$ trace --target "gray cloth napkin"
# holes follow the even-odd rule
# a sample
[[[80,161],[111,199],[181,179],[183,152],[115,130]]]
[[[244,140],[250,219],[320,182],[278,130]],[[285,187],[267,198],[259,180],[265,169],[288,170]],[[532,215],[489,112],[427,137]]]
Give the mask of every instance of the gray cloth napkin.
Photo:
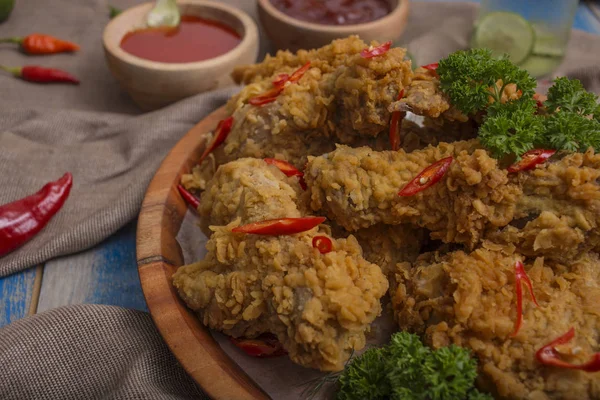
[[[162,340],[149,315],[145,313],[112,306],[90,305],[77,305],[59,308],[18,321],[0,330],[0,398],[4,400],[64,400],[137,399],[142,400],[208,399],[179,365]]]
[[[228,91],[197,96],[156,112],[138,117],[131,117],[115,114],[55,109],[67,106],[81,110],[76,101],[59,100],[54,110],[33,108],[36,95],[45,96],[45,92],[28,93],[32,86],[10,86],[9,97],[18,93],[21,109],[13,109],[4,96],[0,96],[0,188],[0,204],[35,191],[46,182],[57,178],[68,169],[75,174],[75,187],[64,209],[40,235],[22,249],[0,260],[0,275],[5,275],[59,255],[84,249],[108,236],[136,215],[147,184],[167,151],[194,124],[224,101]],[[0,399],[182,399],[205,398],[182,371],[161,340],[146,314],[106,306],[75,306],[52,311],[16,322],[0,330]],[[399,44],[407,45],[419,64],[434,62],[454,50],[466,47],[476,9],[472,4],[413,2],[409,27]],[[574,31],[565,62],[556,73],[581,79],[589,90],[600,92],[600,70],[597,64],[600,45],[600,37]],[[87,12],[99,12],[101,0],[89,0],[94,7],[76,6]],[[86,26],[78,25],[72,30],[85,38]],[[47,1],[29,0],[16,3],[46,5]],[[51,9],[36,14],[41,22],[49,13],[56,13]],[[110,110],[106,101],[99,101],[97,110]],[[98,97],[106,94],[102,86],[94,88]],[[63,4],[76,2],[64,0],[52,0]],[[79,25],[79,18],[68,22]],[[4,95],[5,82],[1,81]]]

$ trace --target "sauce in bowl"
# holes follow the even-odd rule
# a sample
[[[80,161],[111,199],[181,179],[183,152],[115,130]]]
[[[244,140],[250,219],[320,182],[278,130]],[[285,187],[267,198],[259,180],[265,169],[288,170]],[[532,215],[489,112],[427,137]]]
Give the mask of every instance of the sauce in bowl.
[[[301,20],[314,23],[329,25],[351,25],[369,22],[382,18],[391,12],[391,8],[389,2],[385,0],[270,0],[273,5],[280,11],[291,17]]]
[[[120,46],[123,50],[135,56],[148,60],[167,63],[185,63],[201,61],[217,57],[226,53],[236,47],[241,41],[241,36],[230,27],[220,22],[193,16],[183,15],[180,24],[177,28],[164,27],[139,29],[126,34],[121,41]]]

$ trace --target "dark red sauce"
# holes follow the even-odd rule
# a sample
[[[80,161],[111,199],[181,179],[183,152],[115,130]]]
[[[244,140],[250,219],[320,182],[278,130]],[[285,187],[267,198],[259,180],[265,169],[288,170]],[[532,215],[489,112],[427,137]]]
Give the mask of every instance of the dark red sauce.
[[[201,61],[217,57],[231,50],[240,43],[241,37],[231,27],[216,21],[201,18],[194,16],[182,16],[180,25],[176,28],[161,27],[157,28],[145,28],[127,33],[122,40],[120,45],[123,50],[135,56],[149,60],[168,63],[183,63]]]
[[[373,21],[383,17],[391,12],[391,8],[389,2],[385,0],[270,0],[273,5],[279,10],[291,17],[309,22],[330,25],[351,25]]]

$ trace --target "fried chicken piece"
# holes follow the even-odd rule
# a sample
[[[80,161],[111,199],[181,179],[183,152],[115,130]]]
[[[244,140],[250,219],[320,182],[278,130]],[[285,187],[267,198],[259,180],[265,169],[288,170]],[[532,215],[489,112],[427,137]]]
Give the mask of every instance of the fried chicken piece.
[[[559,261],[567,261],[585,252],[600,248],[600,238],[597,232],[600,225],[600,156],[590,150],[585,153],[573,153],[539,166],[533,170],[513,175],[512,179],[523,187],[523,194],[517,202],[516,221],[502,230],[487,232],[486,238],[501,244],[517,246],[520,252],[528,256],[543,256]],[[526,221],[525,226],[519,226],[519,221]]]
[[[510,183],[506,171],[498,168],[497,161],[480,148],[477,141],[443,143],[410,153],[402,152],[377,152],[365,147],[354,149],[340,145],[334,152],[318,157],[311,157],[304,173],[311,199],[310,205],[313,210],[321,210],[346,229],[352,231],[380,223],[397,225],[407,223],[430,230],[432,239],[461,243],[471,246],[477,244],[482,233],[491,226],[498,227],[505,226],[512,220],[521,191],[518,185]],[[399,197],[398,192],[419,173],[428,166],[439,160],[452,155],[455,159],[444,177],[435,185],[410,197]]]
[[[207,227],[211,225],[223,226],[238,218],[245,223],[259,222],[270,219],[290,217],[299,217],[306,214],[306,208],[300,198],[303,193],[297,177],[286,177],[277,167],[266,163],[263,159],[243,158],[220,166],[202,194],[198,211],[201,217],[203,230],[208,237],[212,233]]]
[[[600,399],[600,373],[591,373],[542,365],[536,359],[535,352],[573,327],[576,331],[575,338],[560,349],[563,358],[575,364],[588,361],[592,354],[600,350],[600,262],[596,253],[586,253],[566,264],[545,261],[542,257],[524,263],[540,307],[536,308],[526,292],[523,296],[523,323],[517,335],[512,338],[516,317],[515,273],[514,264],[521,257],[506,247],[485,243],[483,247],[469,254],[459,251],[442,256],[431,253],[422,255],[415,264],[406,263],[398,264],[395,279],[396,283],[392,288],[392,303],[401,329],[423,334],[427,343],[435,348],[454,344],[470,348],[479,361],[479,385],[485,390],[494,392],[502,398],[519,399]]]
[[[353,235],[344,240],[330,237],[328,226],[323,226],[295,235],[272,236],[232,233],[234,227],[254,221],[286,217],[298,217],[302,215],[302,206],[298,206],[297,183],[261,160],[241,159],[220,167],[210,183],[199,210],[209,220],[218,223],[228,220],[232,222],[224,226],[212,226],[213,233],[207,244],[208,253],[204,260],[179,268],[173,277],[173,283],[181,297],[191,309],[197,312],[205,325],[233,336],[253,337],[268,331],[276,335],[293,361],[301,365],[328,371],[341,370],[353,351],[365,346],[365,332],[381,311],[380,298],[387,292],[388,284],[380,268],[362,258],[362,250]],[[311,243],[316,235],[329,237],[334,247],[331,252],[322,255]]]

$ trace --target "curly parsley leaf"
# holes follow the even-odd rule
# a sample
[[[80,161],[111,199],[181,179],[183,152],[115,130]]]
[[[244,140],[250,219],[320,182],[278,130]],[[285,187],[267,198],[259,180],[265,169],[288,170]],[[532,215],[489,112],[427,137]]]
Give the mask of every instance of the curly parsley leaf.
[[[559,109],[563,111],[585,115],[595,114],[600,106],[597,104],[598,96],[585,90],[581,82],[576,79],[571,79],[564,77],[555,78],[553,85],[549,89],[547,94],[548,98],[545,104],[550,112],[555,112]]]
[[[440,78],[440,84],[442,91],[448,95],[453,105],[466,114],[471,114],[485,109],[490,102],[490,98],[499,103],[504,87],[509,84],[515,84],[524,96],[532,96],[537,82],[525,71],[520,69],[506,58],[498,59],[493,58],[489,49],[472,49],[467,51],[458,51],[451,54],[445,59],[441,60],[436,71]],[[502,80],[502,87],[498,88],[495,83]]]
[[[507,104],[495,103],[488,108],[488,115],[479,129],[479,140],[495,157],[500,158],[507,154],[514,154],[518,156],[536,147],[537,143],[544,130],[542,117],[534,114],[535,106],[535,102],[531,99],[524,99],[521,101],[515,101]]]
[[[590,147],[596,149],[600,149],[600,121],[588,118],[577,113],[567,112],[562,109],[546,118],[543,134],[545,146],[550,148],[559,149],[575,152],[584,152]]]
[[[339,390],[336,398],[344,400],[388,399],[395,400],[438,400],[445,399],[468,400],[487,400],[492,398],[478,392],[474,387],[474,381],[477,373],[476,362],[471,358],[468,350],[457,346],[442,348],[434,351],[423,345],[418,336],[404,332],[400,332],[393,335],[389,344],[381,349],[370,349],[352,361],[341,374],[339,380]]]
[[[388,398],[391,390],[386,374],[387,350],[384,348],[371,348],[364,352],[361,356],[354,359],[346,368],[340,376],[339,381],[340,387],[336,399],[341,400],[361,400],[363,399],[384,400]]]

